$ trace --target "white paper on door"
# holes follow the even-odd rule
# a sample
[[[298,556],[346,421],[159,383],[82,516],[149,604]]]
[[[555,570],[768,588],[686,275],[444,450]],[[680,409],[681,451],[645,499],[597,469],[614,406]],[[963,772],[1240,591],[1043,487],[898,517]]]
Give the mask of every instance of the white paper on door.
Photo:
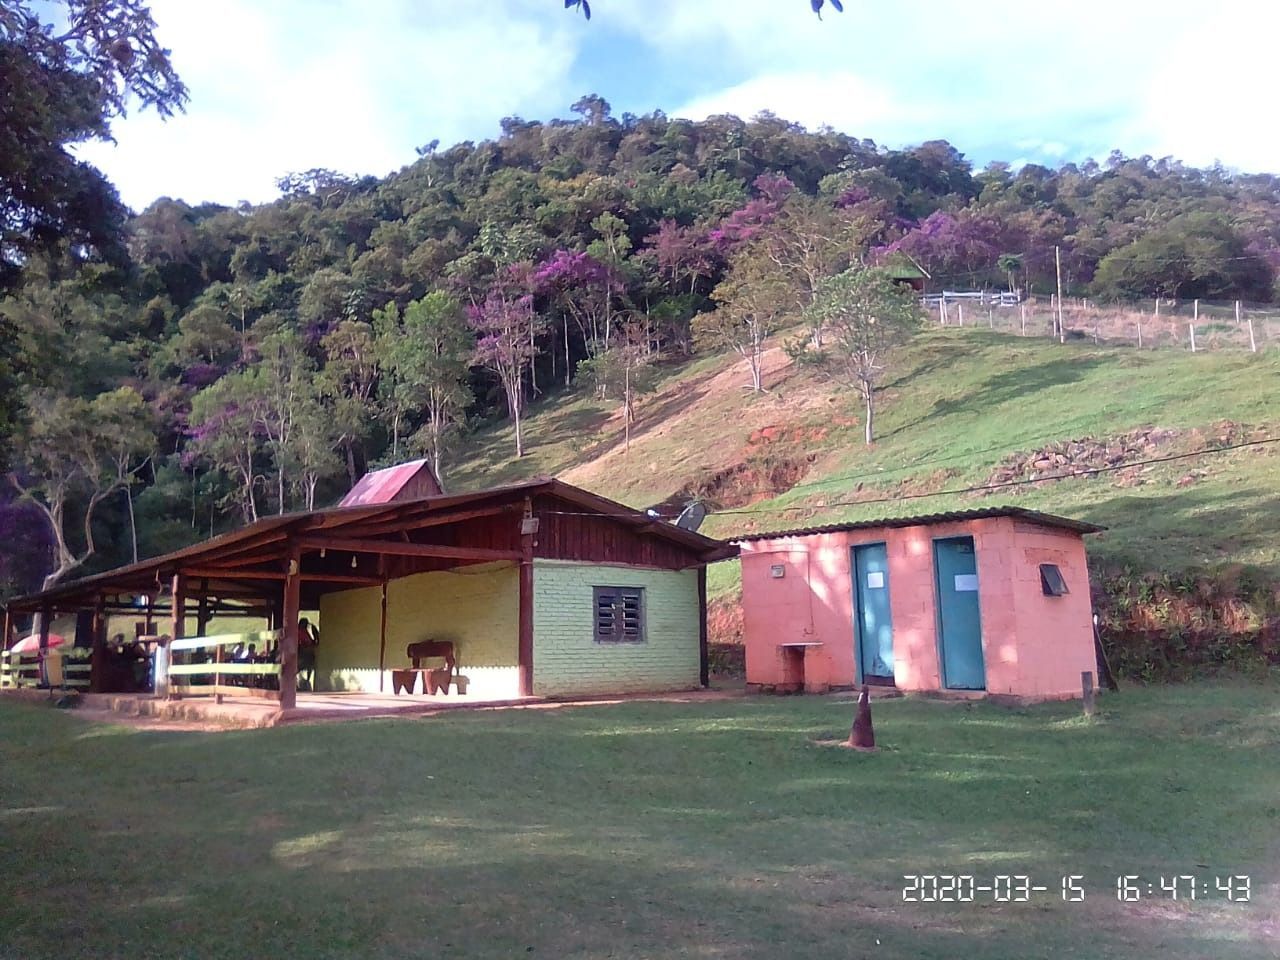
[[[976,574],[960,574],[954,576],[954,588],[956,592],[973,592],[978,591],[978,578]]]
[[[884,586],[884,573],[880,571],[867,572],[867,578],[866,585],[868,589],[882,589]]]

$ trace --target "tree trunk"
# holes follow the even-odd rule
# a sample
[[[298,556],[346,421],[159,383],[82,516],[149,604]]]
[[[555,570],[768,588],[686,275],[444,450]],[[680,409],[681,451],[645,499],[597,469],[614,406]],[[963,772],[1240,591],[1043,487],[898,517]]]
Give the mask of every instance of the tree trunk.
[[[564,385],[566,389],[570,387],[571,368],[568,317],[564,316],[564,337],[565,359]]]
[[[136,519],[133,501],[132,498],[131,487],[126,486],[124,489],[126,493],[130,526],[132,553],[132,562],[136,564],[138,561],[138,543]]]
[[[865,423],[865,443],[870,446],[873,442],[874,436],[874,389],[869,385],[864,385],[863,390],[864,395],[866,412]]]

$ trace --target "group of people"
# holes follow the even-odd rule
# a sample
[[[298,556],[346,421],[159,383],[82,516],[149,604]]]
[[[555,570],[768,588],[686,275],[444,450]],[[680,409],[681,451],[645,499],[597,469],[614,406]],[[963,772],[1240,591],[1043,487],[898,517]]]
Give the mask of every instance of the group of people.
[[[304,617],[298,621],[298,681],[300,690],[315,691],[316,652],[319,644],[319,632],[317,627]],[[254,642],[240,642],[231,647],[225,662],[236,664],[280,664],[279,642],[271,643],[260,651]],[[230,674],[222,676],[218,682],[224,685],[272,689],[279,689],[279,675],[274,673],[258,674]],[[185,662],[194,664],[211,663],[215,661],[216,653],[202,648],[190,652]],[[196,675],[191,679],[198,684],[208,684],[213,682],[213,675]]]

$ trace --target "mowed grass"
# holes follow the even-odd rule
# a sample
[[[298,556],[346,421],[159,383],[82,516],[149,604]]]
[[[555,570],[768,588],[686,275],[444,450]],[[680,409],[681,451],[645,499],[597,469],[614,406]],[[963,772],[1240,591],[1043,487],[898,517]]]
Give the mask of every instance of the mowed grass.
[[[460,454],[453,478],[462,489],[551,472],[634,506],[645,507],[719,471],[755,457],[812,455],[815,459],[798,487],[710,517],[703,531],[719,537],[821,523],[1010,504],[1072,516],[1106,525],[1110,531],[1090,540],[1092,555],[1101,563],[1172,572],[1241,562],[1280,575],[1280,444],[1195,458],[1147,469],[1141,485],[1123,486],[1111,475],[1008,488],[993,494],[936,494],[985,483],[1004,457],[1066,439],[1112,437],[1146,425],[1200,432],[1158,453],[1180,453],[1215,437],[1214,426],[1226,419],[1280,437],[1280,349],[1261,353],[1152,350],[969,330],[929,330],[895,359],[881,397],[877,441],[870,449],[862,443],[861,406],[852,389],[808,371],[778,363],[766,381],[770,391],[756,397],[744,392],[745,366],[736,356],[710,357],[665,369],[660,391],[640,401],[631,450],[623,453],[616,405],[579,394],[536,404],[528,422],[530,453],[520,461],[511,456],[509,425],[482,430]],[[751,444],[752,432],[767,424],[807,428],[806,439],[787,447]],[[714,596],[733,590],[738,580],[735,563],[714,567],[709,587]]]
[[[95,724],[55,709],[0,703],[0,954],[6,957],[484,957],[809,958],[1274,957],[1280,926],[1280,684],[1216,684],[1129,690],[1105,698],[1100,718],[1086,722],[1073,704],[1019,709],[910,700],[876,702],[875,719],[882,752],[865,756],[814,742],[846,735],[853,708],[836,698],[765,698],[692,703],[634,703],[217,733],[150,732]],[[1027,875],[1050,888],[1027,903],[903,903],[906,874]],[[1252,875],[1253,901],[1116,902],[1115,876]],[[1062,903],[1063,875],[1083,875],[1085,903]]]

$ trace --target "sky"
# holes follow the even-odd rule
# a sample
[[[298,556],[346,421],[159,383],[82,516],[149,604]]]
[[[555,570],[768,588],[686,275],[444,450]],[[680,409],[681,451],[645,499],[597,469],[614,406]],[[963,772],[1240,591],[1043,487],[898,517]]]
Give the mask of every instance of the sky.
[[[1274,84],[1272,40],[1280,26],[1280,9],[1260,0],[1220,0],[1209,4],[1176,0],[1077,0],[1072,4],[948,2],[944,0],[844,0],[845,12],[814,17],[806,0],[594,0],[591,22],[554,0],[168,0],[150,0],[159,35],[192,95],[186,113],[164,121],[152,111],[133,111],[112,126],[116,143],[84,143],[76,153],[102,169],[136,210],[161,196],[228,204],[273,200],[279,175],[319,167],[356,175],[383,175],[413,162],[417,145],[493,138],[507,115],[540,120],[571,116],[569,106],[587,92],[608,99],[616,115],[654,111],[695,119],[721,113],[749,117],[765,109],[814,129],[824,125],[891,147],[947,138],[979,166],[993,160],[1051,165],[1107,156],[1112,149],[1254,172],[1280,172],[1280,130],[1261,101]]]

